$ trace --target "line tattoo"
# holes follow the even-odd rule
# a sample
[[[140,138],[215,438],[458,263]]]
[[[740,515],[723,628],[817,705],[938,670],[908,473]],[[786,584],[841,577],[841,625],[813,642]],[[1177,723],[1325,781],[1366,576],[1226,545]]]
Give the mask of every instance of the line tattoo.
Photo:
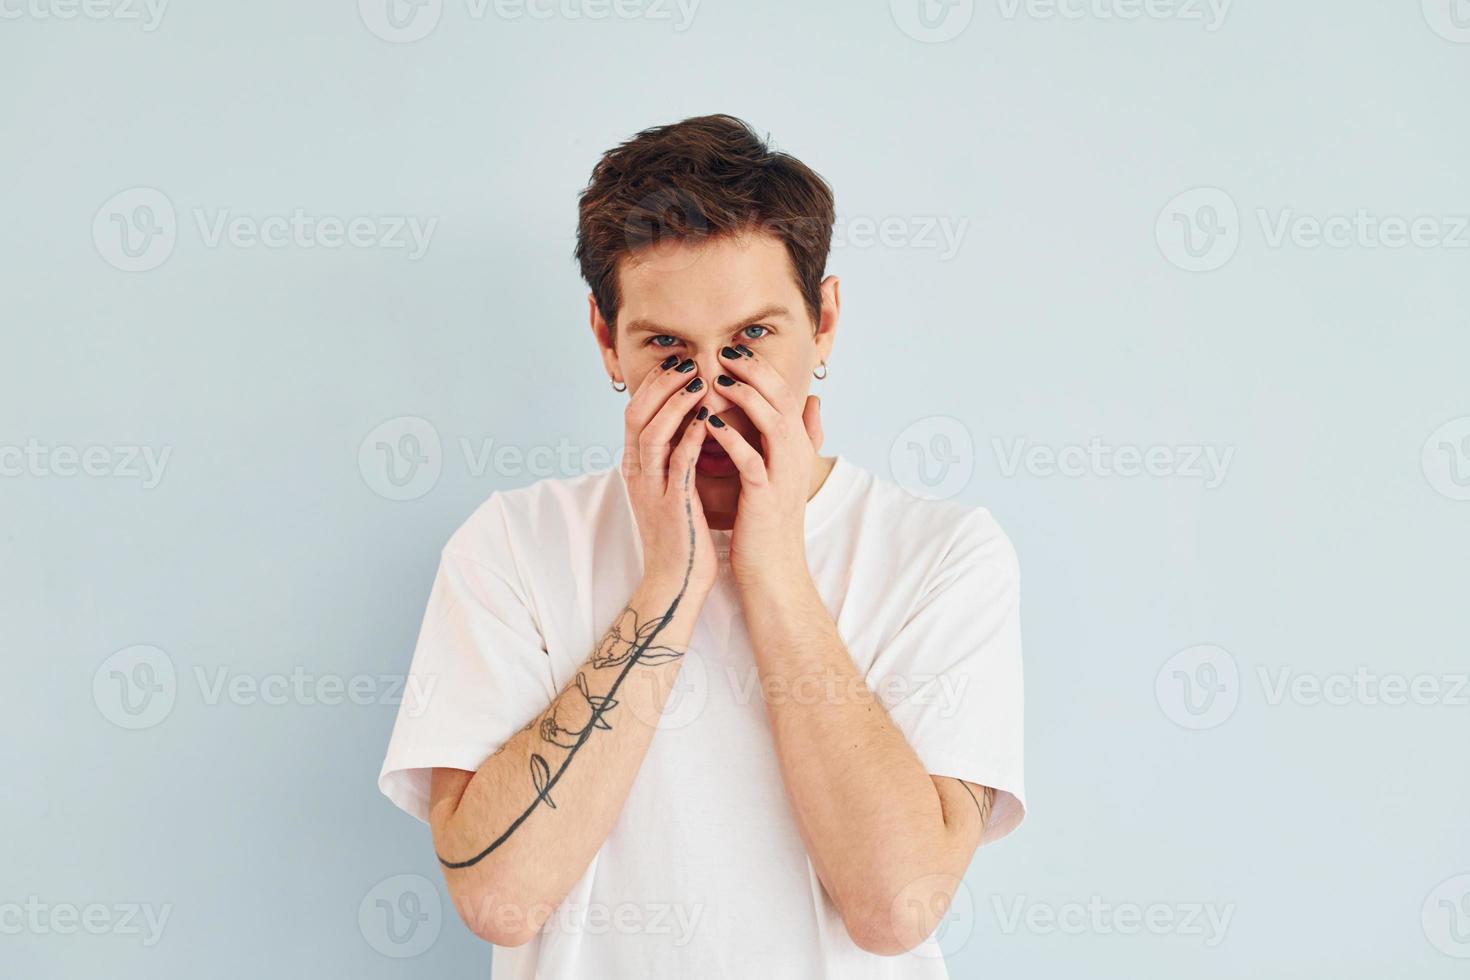
[[[955,779],[961,785],[974,801],[981,818],[982,828],[988,823],[991,809],[993,805],[994,791],[990,786],[982,786],[984,802],[976,798],[974,793],[963,779]]]
[[[692,467],[684,474],[684,501],[689,534],[689,550],[683,582],[665,613],[640,626],[633,606],[625,606],[592,655],[591,664],[596,668],[623,666],[605,696],[590,695],[585,674],[579,669],[573,687],[561,693],[540,718],[539,735],[544,741],[568,751],[555,771],[544,756],[534,751],[529,760],[530,776],[537,795],[509,827],[477,854],[459,862],[436,855],[446,869],[472,867],[499,847],[544,803],[548,808],[557,809],[550,793],[594,730],[612,730],[604,715],[619,703],[614,696],[633,666],[665,662],[683,657],[683,652],[667,646],[654,646],[655,637],[673,618],[687,590],[694,562],[695,532],[691,495]],[[523,730],[535,724],[534,718]]]

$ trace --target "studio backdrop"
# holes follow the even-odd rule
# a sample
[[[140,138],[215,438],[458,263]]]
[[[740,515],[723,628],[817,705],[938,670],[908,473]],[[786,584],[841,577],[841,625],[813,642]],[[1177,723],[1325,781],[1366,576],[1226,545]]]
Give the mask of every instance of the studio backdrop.
[[[706,113],[732,113],[822,174],[838,203],[829,271],[842,279],[842,316],[822,395],[825,446],[919,495],[988,507],[1013,540],[1021,567],[1028,818],[1017,833],[978,852],[938,934],[953,977],[1461,977],[1470,962],[1470,640],[1470,251],[1469,8],[1460,0],[1252,5],[1225,0],[996,0],[784,3],[717,0],[183,3],[179,0],[0,0],[0,197],[0,632],[6,671],[1,693],[0,975],[32,978],[485,977],[493,951],[455,916],[426,828],[392,806],[375,785],[442,544],[492,492],[616,465],[625,399],[607,386],[573,257],[577,195],[601,153],[644,128]]]

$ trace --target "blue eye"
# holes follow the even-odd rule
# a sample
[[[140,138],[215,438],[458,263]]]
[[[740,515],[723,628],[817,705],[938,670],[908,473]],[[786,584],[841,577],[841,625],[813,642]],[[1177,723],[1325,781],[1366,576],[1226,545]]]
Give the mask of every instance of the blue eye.
[[[769,328],[763,325],[756,324],[743,328],[742,332],[757,329],[764,331],[768,334]],[[749,339],[758,339],[766,333],[752,337],[747,338]]]
[[[649,339],[648,343],[657,347],[665,347],[672,346],[672,344],[663,344],[657,342],[664,339],[672,341],[673,343],[677,343],[677,339],[669,336],[670,335],[657,335]]]

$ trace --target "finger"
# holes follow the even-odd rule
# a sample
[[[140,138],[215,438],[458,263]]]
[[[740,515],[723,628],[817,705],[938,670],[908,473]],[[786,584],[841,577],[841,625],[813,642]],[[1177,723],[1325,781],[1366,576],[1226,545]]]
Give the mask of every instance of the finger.
[[[694,469],[708,430],[703,421],[695,418],[688,426],[671,454],[669,480],[667,489],[682,492],[686,486],[692,486]]]
[[[629,400],[625,413],[625,426],[624,443],[625,449],[624,472],[635,476],[642,467],[641,454],[633,450],[639,446],[640,436],[644,428],[681,384],[687,382],[689,373],[677,370],[686,359],[671,355],[663,361],[651,367]]]
[[[754,487],[764,486],[769,482],[764,461],[760,455],[739,432],[730,426],[716,424],[719,416],[712,414],[705,421],[710,433],[725,450],[737,467],[741,475],[742,483]]]
[[[808,395],[803,413],[803,423],[814,450],[819,452],[824,436],[820,414],[820,397],[815,395]]]
[[[719,362],[726,373],[754,387],[770,404],[779,408],[790,403],[794,395],[780,372],[757,352],[742,355],[735,348],[727,347],[722,349]],[[729,357],[732,352],[738,356]]]
[[[673,436],[682,420],[692,412],[706,395],[708,388],[703,379],[692,374],[683,387],[674,391],[643,430],[639,438],[640,455],[645,473],[666,475]]]
[[[628,397],[628,405],[623,412],[623,441],[630,447],[638,443],[638,434],[659,411],[663,404],[684,382],[688,381],[694,361],[689,361],[691,367],[683,373],[679,368],[687,359],[676,354],[671,354],[648,369],[634,393]]]
[[[768,453],[776,446],[784,444],[786,428],[782,414],[756,388],[724,374],[732,383],[722,384],[717,377],[715,389],[743,410],[763,436]]]

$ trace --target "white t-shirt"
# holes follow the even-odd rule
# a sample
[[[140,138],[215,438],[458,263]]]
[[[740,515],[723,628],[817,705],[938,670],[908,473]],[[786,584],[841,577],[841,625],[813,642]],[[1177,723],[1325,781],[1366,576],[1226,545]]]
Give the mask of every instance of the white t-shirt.
[[[934,980],[947,976],[936,936],[907,954],[890,958],[868,953],[852,942],[805,852],[783,785],[753,655],[728,559],[730,531],[714,531],[720,577],[701,610],[672,694],[621,814],[585,873],[537,936],[522,946],[495,949],[495,980],[614,980],[756,978],[763,980]],[[995,805],[981,844],[1006,836],[1024,818],[1022,673],[1016,552],[987,509],[919,498],[841,456],[806,509],[806,552],[814,582],[856,667],[930,772],[996,788]],[[641,577],[642,547],[621,471],[615,468],[494,493],[454,534],[444,549],[410,670],[430,699],[401,705],[379,780],[380,789],[403,810],[427,822],[430,768],[474,769],[544,709],[576,673],[633,593]]]

